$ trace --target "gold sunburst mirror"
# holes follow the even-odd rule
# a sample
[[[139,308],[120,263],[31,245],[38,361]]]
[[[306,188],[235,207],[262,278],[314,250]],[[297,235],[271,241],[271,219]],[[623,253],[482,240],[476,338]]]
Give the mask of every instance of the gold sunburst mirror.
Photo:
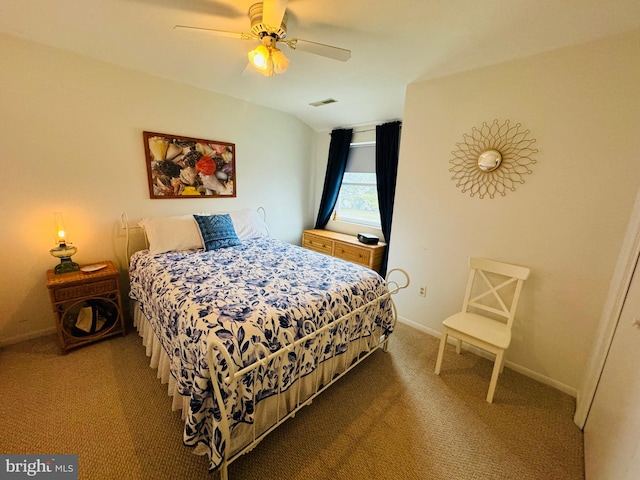
[[[457,149],[452,152],[454,158],[448,161],[453,165],[449,170],[453,173],[452,179],[457,181],[456,186],[462,188],[462,193],[469,193],[472,198],[475,194],[481,199],[488,195],[491,199],[497,194],[504,196],[508,190],[514,191],[517,183],[524,183],[524,175],[533,173],[529,166],[538,162],[532,156],[539,151],[531,146],[537,141],[529,137],[530,131],[522,129],[520,123],[512,125],[508,119],[502,124],[496,119],[490,126],[485,121],[480,129],[473,127],[471,134],[463,134],[464,142],[456,143]]]

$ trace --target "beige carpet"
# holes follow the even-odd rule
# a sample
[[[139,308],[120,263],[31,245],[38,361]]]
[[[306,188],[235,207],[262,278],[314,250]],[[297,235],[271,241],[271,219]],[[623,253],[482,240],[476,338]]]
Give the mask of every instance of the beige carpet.
[[[466,352],[457,357],[452,346],[446,352],[441,377],[433,374],[438,340],[400,323],[387,353],[377,352],[268,437],[257,448],[231,465],[230,480],[416,479],[577,480],[584,478],[582,432],[572,423],[575,399],[505,368],[500,378],[493,405],[484,401],[492,364],[487,360]],[[171,400],[155,376],[135,331],[124,337],[115,337],[63,355],[58,353],[55,335],[4,348],[0,353],[0,453],[78,454],[80,479],[217,479],[217,474],[207,474],[208,460],[194,455],[182,443],[182,424],[178,413],[170,411]]]

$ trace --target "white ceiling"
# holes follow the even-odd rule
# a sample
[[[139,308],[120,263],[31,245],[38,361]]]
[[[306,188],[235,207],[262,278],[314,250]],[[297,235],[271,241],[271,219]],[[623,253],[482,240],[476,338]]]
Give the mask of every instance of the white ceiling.
[[[291,113],[320,132],[337,127],[365,125],[402,118],[406,84],[501,62],[640,28],[640,0],[288,0],[288,38],[299,38],[350,49],[353,57],[345,63],[281,47],[292,63],[286,73],[268,78],[247,69],[247,52],[257,43],[172,28],[177,24],[249,33],[248,9],[257,0],[0,0],[0,31],[101,60]],[[315,108],[308,104],[333,97],[337,103]]]

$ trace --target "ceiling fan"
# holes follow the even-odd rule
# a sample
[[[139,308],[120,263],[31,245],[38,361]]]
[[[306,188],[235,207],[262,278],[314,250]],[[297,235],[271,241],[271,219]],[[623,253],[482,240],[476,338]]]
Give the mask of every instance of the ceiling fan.
[[[184,25],[177,25],[173,28],[201,31],[219,36],[235,38],[246,40],[260,40],[260,45],[248,53],[249,60],[255,69],[266,76],[283,73],[289,67],[289,61],[277,46],[278,42],[283,43],[292,49],[301,51],[341,61],[347,61],[351,56],[350,50],[311,41],[299,39],[286,39],[288,14],[286,10],[287,0],[265,0],[251,6],[248,13],[251,24],[251,33],[241,33]]]

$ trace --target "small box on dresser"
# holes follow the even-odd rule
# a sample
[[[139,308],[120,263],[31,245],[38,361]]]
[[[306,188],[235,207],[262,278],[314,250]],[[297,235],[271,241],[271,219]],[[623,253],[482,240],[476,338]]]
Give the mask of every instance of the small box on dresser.
[[[118,334],[125,334],[126,330],[119,285],[119,273],[111,261],[102,261],[105,267],[89,272],[79,271],[60,274],[55,274],[54,270],[47,271],[46,278],[60,346],[64,352]],[[78,328],[77,324],[82,308],[90,308],[95,316],[95,308],[101,312],[101,326],[94,331],[87,332]]]
[[[386,244],[382,242],[372,245],[364,244],[358,241],[356,236],[326,230],[314,229],[303,231],[302,240],[302,247],[349,261],[358,264],[363,265],[379,273],[381,266]]]

